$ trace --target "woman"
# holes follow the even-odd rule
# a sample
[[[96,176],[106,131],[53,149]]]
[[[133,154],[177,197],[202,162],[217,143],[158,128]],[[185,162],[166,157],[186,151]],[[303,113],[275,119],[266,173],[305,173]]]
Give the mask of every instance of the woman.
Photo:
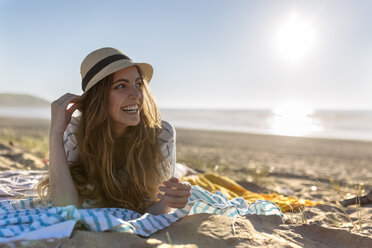
[[[144,63],[135,63],[128,57],[117,49],[111,48],[104,48],[93,51],[81,63],[82,87],[84,93],[81,97],[67,93],[52,103],[52,111],[50,135],[50,154],[49,177],[38,185],[39,196],[50,197],[55,206],[74,205],[80,207],[118,207],[130,209],[142,213],[160,214],[169,212],[171,208],[183,208],[186,204],[190,195],[191,187],[189,183],[179,181],[174,175],[175,159],[175,133],[173,127],[165,121],[161,121],[159,113],[153,98],[148,88],[148,84],[152,77],[153,70],[151,65]],[[73,112],[79,108],[81,114],[77,117],[71,117]]]

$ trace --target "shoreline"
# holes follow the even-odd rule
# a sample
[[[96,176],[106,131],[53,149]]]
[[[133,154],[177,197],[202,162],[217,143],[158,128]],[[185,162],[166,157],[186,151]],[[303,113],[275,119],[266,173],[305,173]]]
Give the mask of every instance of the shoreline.
[[[275,134],[255,132],[250,132],[229,130],[211,129],[195,128],[191,128],[179,127],[175,126],[175,130],[179,130],[182,132],[186,131],[193,132],[206,132],[226,134],[230,134],[234,135],[234,134],[255,136],[266,137],[270,136],[271,137],[293,138],[304,139],[309,139],[329,141],[354,142],[364,142],[372,144],[372,140],[366,139],[349,138],[323,137],[301,136],[296,136]],[[18,128],[28,128],[30,127],[44,129],[49,129],[50,125],[50,119],[39,118],[17,117],[4,116],[0,116],[0,128],[6,128],[10,126]]]
[[[237,131],[231,130],[208,129],[196,128],[191,128],[179,127],[175,126],[176,131],[177,130],[194,132],[204,132],[232,134],[237,134],[255,136],[259,136],[264,137],[268,136],[277,137],[287,138],[310,139],[318,140],[333,141],[350,142],[348,141],[355,142],[361,142],[372,143],[372,139],[366,139],[348,138],[344,138],[322,137],[303,136],[272,134],[268,133],[252,132]]]

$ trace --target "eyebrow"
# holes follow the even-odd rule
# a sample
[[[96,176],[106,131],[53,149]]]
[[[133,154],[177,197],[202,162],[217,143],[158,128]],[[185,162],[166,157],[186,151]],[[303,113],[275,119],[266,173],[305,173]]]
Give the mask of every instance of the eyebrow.
[[[112,83],[113,84],[114,84],[118,82],[123,81],[127,83],[129,83],[129,80],[127,79],[119,79]],[[138,79],[137,77],[135,81],[142,80],[141,76],[140,78],[139,76]]]

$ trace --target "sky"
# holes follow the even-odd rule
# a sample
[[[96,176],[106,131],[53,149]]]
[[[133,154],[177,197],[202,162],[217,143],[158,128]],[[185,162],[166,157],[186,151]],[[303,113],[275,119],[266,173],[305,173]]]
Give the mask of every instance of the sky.
[[[176,0],[96,1],[65,0],[61,1],[41,0],[0,0],[0,92],[31,94],[52,101],[67,92],[81,95],[80,63],[88,53],[98,48],[110,46],[121,50],[135,61],[150,63],[154,68],[154,74],[150,87],[160,108],[212,108],[216,109],[243,108],[275,108],[287,105],[299,105],[317,109],[359,109],[372,110],[372,1],[366,0],[351,1],[337,0],[332,1],[238,0]]]

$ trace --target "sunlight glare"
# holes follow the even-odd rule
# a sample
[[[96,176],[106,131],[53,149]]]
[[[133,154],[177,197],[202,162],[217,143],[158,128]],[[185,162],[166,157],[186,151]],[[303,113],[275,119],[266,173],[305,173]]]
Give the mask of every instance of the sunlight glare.
[[[278,30],[276,34],[275,44],[280,56],[284,58],[287,62],[292,63],[296,63],[304,57],[311,51],[314,46],[315,36],[314,26],[310,22],[300,18],[294,12],[290,17]]]
[[[271,129],[273,133],[278,135],[299,136],[305,136],[313,132],[321,131],[322,127],[317,123],[313,117],[314,110],[308,106],[295,103],[277,107],[273,111],[273,116],[270,122]]]

